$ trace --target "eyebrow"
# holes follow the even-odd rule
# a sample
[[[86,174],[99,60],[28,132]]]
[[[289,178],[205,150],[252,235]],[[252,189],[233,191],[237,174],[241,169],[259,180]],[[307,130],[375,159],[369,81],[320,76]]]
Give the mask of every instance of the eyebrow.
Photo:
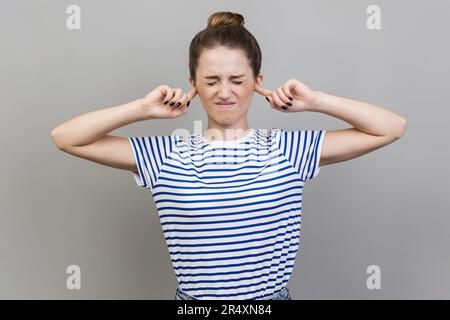
[[[209,75],[211,76],[206,76],[203,78],[208,79],[221,79],[218,76],[214,75]],[[233,79],[244,77],[246,75],[242,74],[240,75],[233,75],[228,78]]]

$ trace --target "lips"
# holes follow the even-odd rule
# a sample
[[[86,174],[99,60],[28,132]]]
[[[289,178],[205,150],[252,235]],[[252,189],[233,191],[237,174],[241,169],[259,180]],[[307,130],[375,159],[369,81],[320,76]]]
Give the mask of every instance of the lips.
[[[235,103],[233,102],[220,102],[216,103],[216,105],[219,109],[224,110],[232,109]]]
[[[219,102],[215,104],[219,105],[224,106],[230,105],[232,105],[235,103],[233,102]]]

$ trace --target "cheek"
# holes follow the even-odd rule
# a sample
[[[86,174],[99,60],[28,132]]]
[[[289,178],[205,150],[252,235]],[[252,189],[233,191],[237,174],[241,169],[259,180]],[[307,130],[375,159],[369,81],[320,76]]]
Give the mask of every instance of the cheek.
[[[246,94],[250,94],[254,92],[254,89],[255,87],[253,83],[246,83],[246,85],[242,87],[242,91],[245,91]]]
[[[213,95],[212,94],[209,90],[202,88],[197,88],[197,96],[202,102],[206,102],[210,100],[211,99]]]
[[[199,92],[198,90],[197,92],[199,96],[206,100],[212,99],[214,97],[215,93],[215,91],[210,88],[204,88]]]
[[[247,86],[249,87],[242,88],[239,92],[238,94],[240,98],[246,100],[250,98],[253,94],[254,90],[253,91],[253,87]]]

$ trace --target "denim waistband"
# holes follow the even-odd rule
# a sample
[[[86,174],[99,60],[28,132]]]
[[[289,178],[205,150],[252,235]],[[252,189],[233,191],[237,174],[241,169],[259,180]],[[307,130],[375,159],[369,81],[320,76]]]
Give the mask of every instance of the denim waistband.
[[[265,297],[260,300],[291,300],[290,292],[289,291],[287,287],[284,287],[284,288],[270,296]],[[192,296],[183,291],[178,287],[176,291],[175,299],[178,300],[201,300],[196,298]]]

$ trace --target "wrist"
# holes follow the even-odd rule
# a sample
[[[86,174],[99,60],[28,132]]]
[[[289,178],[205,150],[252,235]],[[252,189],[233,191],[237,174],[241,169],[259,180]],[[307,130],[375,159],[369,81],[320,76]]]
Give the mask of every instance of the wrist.
[[[314,97],[308,107],[308,111],[313,112],[321,112],[321,106],[323,106],[325,102],[326,98],[326,93],[325,93],[321,91],[315,91],[314,96]]]
[[[141,98],[133,101],[132,103],[134,107],[135,113],[136,118],[139,119],[136,121],[139,121],[148,120],[153,118],[151,114],[149,112],[150,108],[146,105],[143,98]]]

